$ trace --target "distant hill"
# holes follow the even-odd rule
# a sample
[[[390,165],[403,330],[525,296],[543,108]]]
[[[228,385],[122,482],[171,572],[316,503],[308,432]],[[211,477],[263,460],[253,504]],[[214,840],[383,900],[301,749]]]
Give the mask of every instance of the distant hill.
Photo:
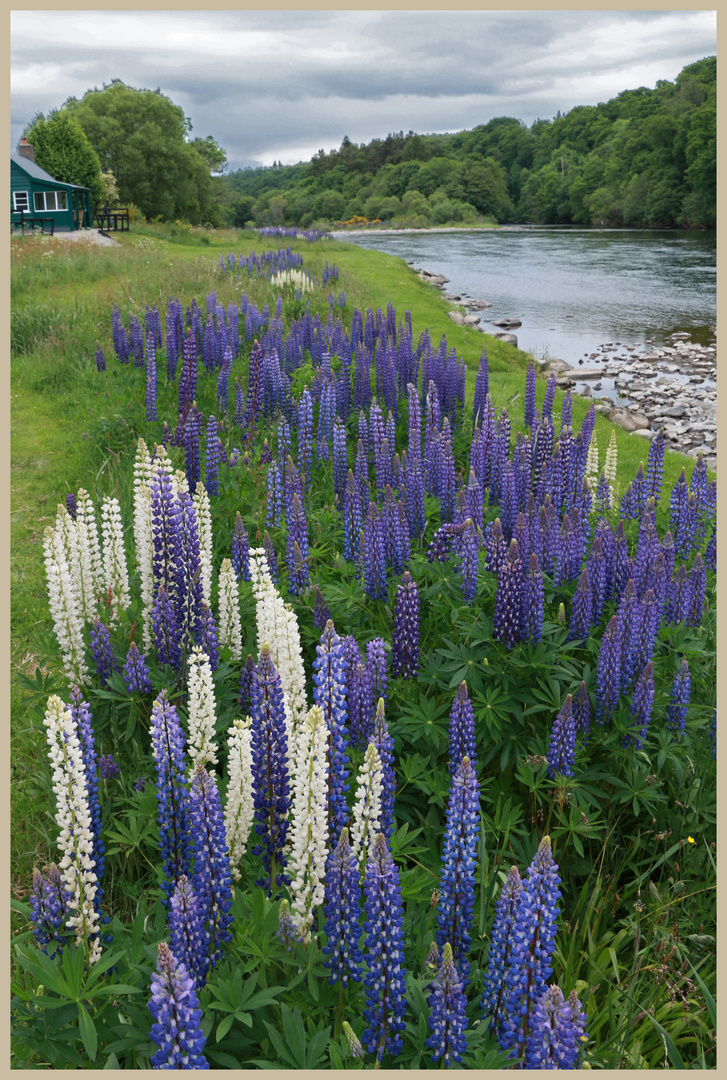
[[[551,120],[537,120],[529,127],[513,117],[498,117],[471,130],[452,134],[394,133],[359,146],[345,137],[339,149],[327,154],[322,150],[305,164],[235,171],[224,177],[223,205],[231,224],[329,225],[356,217],[413,226],[476,222],[485,218],[499,222],[710,227],[716,225],[716,57],[708,57],[684,68],[673,83],[662,79],[653,90],[640,87],[595,106],[579,106]]]

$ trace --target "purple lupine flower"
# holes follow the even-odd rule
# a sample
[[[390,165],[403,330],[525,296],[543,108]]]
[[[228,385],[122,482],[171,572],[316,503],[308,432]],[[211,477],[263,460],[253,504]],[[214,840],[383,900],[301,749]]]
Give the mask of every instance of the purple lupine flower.
[[[98,373],[106,369],[106,364],[104,354],[101,345],[97,341],[96,356],[96,364]]]
[[[677,571],[669,585],[667,606],[665,616],[665,622],[678,623],[686,619],[690,610],[691,590],[686,565],[682,565]]]
[[[251,718],[251,742],[255,812],[255,832],[265,843],[252,849],[254,855],[263,855],[265,877],[255,882],[275,897],[279,886],[287,884],[287,876],[282,872],[286,861],[283,851],[287,837],[288,825],[287,815],[290,805],[287,757],[288,750],[283,693],[280,678],[271,657],[268,645],[263,644],[252,683]]]
[[[596,534],[587,561],[587,568],[589,581],[591,586],[592,606],[592,613],[591,617],[593,625],[599,626],[606,596],[607,584],[607,563],[600,536]]]
[[[486,350],[482,351],[478,371],[476,377],[473,410],[473,425],[475,428],[482,425],[485,414],[486,401],[489,391],[489,368]]]
[[[90,634],[90,645],[101,687],[106,687],[109,679],[113,673],[119,670],[111,646],[108,628],[97,618],[93,618]]]
[[[242,427],[244,422],[245,410],[245,396],[244,391],[237,378],[235,381],[235,389],[234,408],[233,421],[236,426]]]
[[[136,692],[144,694],[151,693],[152,688],[150,675],[144,655],[139,652],[136,643],[132,641],[129,648],[123,670],[123,677],[129,694]]]
[[[686,619],[686,627],[697,627],[701,624],[706,592],[706,570],[702,556],[698,553],[695,558],[692,568],[689,574],[689,604]]]
[[[436,1062],[441,1058],[448,1069],[452,1063],[461,1061],[467,1045],[465,1034],[468,1022],[466,1015],[466,992],[454,962],[451,944],[445,943],[442,962],[434,982],[433,990],[429,996],[430,1014],[428,1023],[432,1033],[426,1041],[426,1046],[432,1050],[432,1061]]]
[[[437,908],[437,942],[441,947],[449,941],[464,986],[468,986],[470,971],[468,952],[471,940],[471,926],[474,909],[477,850],[480,823],[479,804],[479,785],[469,757],[465,756],[461,761],[450,783],[442,861],[443,865],[440,888],[440,898]]]
[[[267,485],[268,491],[266,515],[266,525],[276,527],[281,524],[283,512],[283,489],[281,473],[277,463],[273,461],[269,465],[267,477]]]
[[[160,942],[158,946],[157,970],[152,974],[151,988],[152,997],[148,1007],[155,1021],[150,1032],[150,1039],[161,1048],[151,1057],[151,1066],[156,1069],[209,1069],[208,1063],[202,1052],[206,1041],[200,1027],[202,1015],[194,988],[194,979],[190,977],[183,963],[177,962],[167,943]]]
[[[406,570],[397,589],[392,637],[391,665],[393,674],[404,678],[415,677],[419,668],[420,601],[417,586],[410,573]]]
[[[542,575],[537,555],[531,553],[528,570],[525,575],[522,611],[522,637],[526,640],[531,639],[535,642],[539,642],[542,638],[542,634],[544,614],[544,587]]]
[[[670,498],[670,529],[675,541],[676,554],[681,554],[677,543],[677,537],[682,535],[683,528],[682,521],[686,509],[689,492],[686,480],[686,473],[683,467],[677,481],[673,486]]]
[[[620,596],[625,588],[630,576],[629,572],[629,563],[628,546],[625,534],[624,520],[620,519],[614,535],[613,560],[613,581],[612,596]]]
[[[291,507],[287,522],[288,528],[286,559],[289,571],[289,590],[292,594],[296,595],[304,591],[309,584],[307,521],[302,502],[295,492],[292,500]]]
[[[190,830],[194,863],[194,872],[191,882],[200,910],[204,933],[204,948],[207,965],[200,975],[205,979],[209,970],[215,967],[223,955],[221,946],[231,940],[231,876],[221,801],[214,776],[206,771],[203,764],[198,764],[193,777],[189,799]]]
[[[137,778],[132,786],[132,788],[135,792],[142,793],[145,791],[147,779],[142,776],[137,777]]]
[[[385,544],[382,521],[375,504],[370,502],[364,525],[364,544],[363,549],[365,593],[372,600],[381,599],[385,601],[387,594]]]
[[[543,420],[547,419],[552,425],[552,413],[556,390],[556,377],[554,372],[551,372],[548,377],[546,388],[544,401],[541,414]]]
[[[452,554],[454,539],[454,535],[450,530],[448,526],[444,525],[436,530],[427,548],[427,559],[431,564],[435,561],[444,562],[448,560]]]
[[[298,408],[298,451],[297,468],[306,493],[310,487],[313,452],[313,400],[307,387],[305,387]]]
[[[198,989],[204,986],[209,962],[207,952],[206,932],[202,905],[186,875],[182,875],[177,883],[169,905],[169,924],[170,946],[174,955],[184,966]]]
[[[148,422],[157,421],[157,381],[156,350],[153,332],[147,332],[147,339],[146,387],[145,406],[146,404],[146,418]]]
[[[614,615],[605,629],[601,639],[598,662],[597,700],[596,717],[599,724],[606,722],[611,718],[618,703],[621,686],[622,639],[618,616]]]
[[[200,478],[200,442],[203,425],[203,418],[193,401],[184,423],[182,439],[185,451],[185,470],[190,491],[195,491]],[[215,438],[214,449],[208,448],[208,452],[217,455],[217,444]]]
[[[512,540],[507,558],[503,564],[498,575],[493,623],[493,638],[502,641],[508,650],[520,640],[523,620],[524,581],[522,564],[517,548],[517,541]]]
[[[519,553],[524,564],[528,563],[531,552],[530,535],[530,527],[526,516],[523,512],[519,512],[511,539],[517,540]]]
[[[475,728],[473,707],[468,695],[466,682],[462,681],[459,685],[449,716],[449,762],[448,766],[450,774],[456,773],[464,757],[468,757],[475,773],[477,766]]]
[[[525,1069],[575,1069],[585,1040],[586,1017],[575,994],[566,1001],[560,986],[552,985],[540,996],[534,1007],[525,1052],[524,1065]]]
[[[346,428],[337,416],[333,426],[333,466],[334,490],[339,499],[343,499],[348,470],[346,440]]]
[[[285,898],[280,901],[278,923],[278,927],[276,931],[276,935],[288,952],[292,952],[293,944],[298,936],[296,924],[290,912],[289,903]]]
[[[106,755],[100,755],[97,760],[99,775],[101,780],[116,779],[120,777],[120,769],[119,765],[114,759],[111,753]]]
[[[717,527],[715,524],[706,547],[704,555],[704,562],[706,567],[716,573],[717,549]]]
[[[65,505],[68,513],[72,520],[77,520],[77,502],[75,493],[69,491],[66,495]]]
[[[570,388],[566,391],[563,400],[561,410],[561,432],[566,428],[572,428],[572,394]]]
[[[574,595],[572,611],[568,634],[567,641],[579,640],[584,641],[588,637],[592,623],[593,606],[591,585],[589,579],[588,568],[584,566]]]
[[[622,646],[621,671],[621,690],[626,691],[629,687],[637,670],[639,645],[642,637],[643,611],[643,606],[637,595],[633,579],[629,579],[620,600],[617,612]]]
[[[360,493],[353,472],[349,470],[343,498],[343,530],[344,534],[343,553],[345,561],[356,561],[359,556],[359,537],[362,526],[362,519]]]
[[[553,724],[549,741],[547,756],[548,760],[548,775],[552,778],[557,776],[572,777],[575,757],[576,731],[572,708],[572,695],[568,694]]]
[[[316,659],[313,664],[313,702],[322,709],[329,735],[328,752],[328,832],[331,849],[339,837],[348,820],[346,793],[349,789],[348,778],[349,774],[347,748],[348,740],[346,696],[346,671],[343,645],[335,630],[333,622],[329,619],[326,623],[319,643],[316,648]]]
[[[313,619],[314,625],[319,631],[324,629],[330,617],[330,611],[325,601],[318,585],[315,586],[315,601]]]
[[[399,874],[383,834],[379,832],[374,840],[366,867],[364,884],[365,902],[364,908],[365,952],[368,970],[365,976],[366,1004],[363,1015],[368,1027],[361,1038],[364,1046],[381,1061],[386,1051],[395,1056],[400,1052],[403,1042],[401,1035],[405,1028],[404,1016],[406,1011],[403,920],[403,912]]]
[[[646,478],[646,492],[648,498],[652,498],[658,503],[661,490],[663,476],[665,445],[665,429],[661,428],[656,437],[652,440],[648,456]]]
[[[48,945],[55,941],[55,952],[61,953],[65,936],[63,931],[67,913],[65,892],[59,869],[54,863],[46,868],[47,879],[37,867],[33,867],[32,888],[29,900],[31,913],[30,918],[34,937],[45,954],[48,950]]]
[[[187,787],[185,754],[186,740],[174,705],[168,701],[167,691],[163,690],[156,698],[152,708],[150,730],[157,780],[156,784],[159,833],[159,845],[165,879],[162,883],[163,901],[166,906],[176,883],[183,874],[189,875],[191,850],[189,832],[189,796]]]
[[[657,531],[649,513],[644,513],[640,525],[634,564],[634,581],[638,595],[643,595],[649,570],[659,551],[659,539]]]
[[[208,419],[206,429],[206,459],[205,486],[209,495],[219,495],[219,469],[220,459],[218,447],[218,427],[216,418],[211,413]]]
[[[656,637],[661,619],[661,609],[656,599],[653,589],[649,588],[642,599],[642,615],[638,638],[636,668],[640,668],[652,658]]]
[[[379,697],[376,705],[372,732],[369,741],[374,743],[377,749],[382,768],[381,814],[379,825],[381,831],[389,841],[394,830],[394,802],[396,783],[394,768],[394,741],[389,732],[385,714],[384,701],[383,697]]]
[[[462,536],[462,546],[459,572],[462,578],[462,591],[464,599],[469,602],[473,601],[476,593],[478,577],[478,567],[479,545],[478,540],[472,520],[468,518]]]
[[[375,636],[366,646],[366,662],[371,678],[372,703],[375,708],[380,696],[386,702],[388,698],[388,656],[383,639]]]
[[[633,744],[636,750],[641,749],[648,732],[648,728],[651,718],[655,688],[653,668],[653,664],[650,660],[637,679],[632,697],[631,712],[633,719],[632,727],[640,724],[638,732],[626,735],[622,741],[622,745],[626,746]]]
[[[503,533],[500,519],[496,518],[494,522],[488,523],[485,532],[485,566],[487,570],[498,575],[507,558],[508,546]]]
[[[584,743],[586,742],[590,729],[590,701],[585,680],[581,682],[578,691],[573,700],[573,717],[576,734],[582,733]]]
[[[231,559],[233,568],[237,578],[246,581],[250,581],[249,558],[249,540],[239,510],[236,516],[231,545]]]
[[[345,988],[350,980],[360,982],[362,978],[362,956],[359,946],[361,908],[358,860],[351,849],[347,827],[342,829],[340,837],[334,847],[333,842],[326,863],[324,913],[326,920],[324,931],[327,941],[322,951],[328,958],[323,962],[329,973],[329,983],[333,985],[340,980],[341,986]]]
[[[500,1036],[500,1044],[503,1050],[513,1049],[513,1056],[521,1057],[526,1043],[534,1006],[552,973],[551,959],[554,952],[560,881],[557,864],[553,861],[550,837],[544,835],[523,883],[521,897],[513,930],[513,943],[510,966],[506,975],[506,981],[510,990]]]
[[[524,404],[524,422],[526,427],[530,428],[534,428],[535,410],[535,389],[536,379],[535,366],[532,360],[528,366],[526,376],[526,384]]]
[[[218,410],[223,414],[227,414],[229,407],[229,378],[232,370],[233,362],[233,349],[229,344],[224,348],[223,360],[218,377],[217,384],[217,400]]]
[[[266,530],[263,537],[263,545],[271,579],[276,584],[278,580],[278,566],[276,553],[271,538]]]
[[[265,439],[260,454],[260,465],[265,464],[269,465],[273,462],[272,452],[266,437]]]
[[[219,642],[217,622],[209,605],[205,603],[202,606],[202,614],[194,638],[195,642],[207,656],[212,673],[218,669],[220,660],[219,651]]]
[[[354,663],[347,671],[347,698],[350,738],[353,746],[365,747],[368,742],[371,733],[373,716],[371,686],[371,673],[365,663]]]
[[[518,923],[519,908],[522,891],[522,881],[517,866],[512,866],[502,887],[495,908],[495,914],[490,935],[487,972],[485,976],[482,1005],[485,1014],[489,1016],[489,1029],[499,1032],[510,989],[506,982],[506,977],[509,971],[514,942],[514,930]]]
[[[679,670],[673,682],[672,687],[670,704],[667,708],[667,719],[672,730],[676,732],[684,733],[691,688],[691,676],[687,659],[683,657]]]

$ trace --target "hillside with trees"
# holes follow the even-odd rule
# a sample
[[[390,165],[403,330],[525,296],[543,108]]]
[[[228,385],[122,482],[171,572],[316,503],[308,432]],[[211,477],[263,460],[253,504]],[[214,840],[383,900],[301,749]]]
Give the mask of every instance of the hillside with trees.
[[[345,137],[338,151],[320,151],[309,163],[236,171],[225,176],[224,211],[231,224],[280,224],[308,226],[361,217],[412,226],[475,222],[484,218],[513,223],[712,227],[716,224],[716,57],[709,57],[685,67],[673,83],[661,79],[653,90],[641,87],[594,106],[579,106],[551,120],[537,120],[529,127],[513,117],[498,117],[473,129],[448,136],[394,133],[360,146]]]

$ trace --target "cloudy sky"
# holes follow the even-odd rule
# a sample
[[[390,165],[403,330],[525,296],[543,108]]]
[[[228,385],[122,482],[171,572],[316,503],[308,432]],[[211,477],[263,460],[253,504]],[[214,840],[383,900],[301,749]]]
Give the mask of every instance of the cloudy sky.
[[[468,129],[499,115],[515,116],[528,124],[581,104],[597,104],[628,88],[653,87],[660,78],[673,81],[683,66],[716,52],[716,11],[458,11],[237,11],[15,11],[11,17],[11,148],[14,152],[25,124],[39,111],[44,113],[116,77],[138,89],[160,89],[190,117],[193,137],[212,135],[228,154],[228,168],[307,160],[320,149],[337,148],[345,135],[360,144],[393,131],[440,132]]]

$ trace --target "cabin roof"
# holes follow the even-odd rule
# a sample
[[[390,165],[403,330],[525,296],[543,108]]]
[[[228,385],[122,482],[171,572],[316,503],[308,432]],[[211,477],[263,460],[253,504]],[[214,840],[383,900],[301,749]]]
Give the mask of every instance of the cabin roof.
[[[63,182],[56,179],[34,162],[23,156],[15,154],[11,154],[11,162],[21,168],[31,179],[45,183],[49,183],[61,188],[82,190],[86,191],[91,190],[87,187]]]

